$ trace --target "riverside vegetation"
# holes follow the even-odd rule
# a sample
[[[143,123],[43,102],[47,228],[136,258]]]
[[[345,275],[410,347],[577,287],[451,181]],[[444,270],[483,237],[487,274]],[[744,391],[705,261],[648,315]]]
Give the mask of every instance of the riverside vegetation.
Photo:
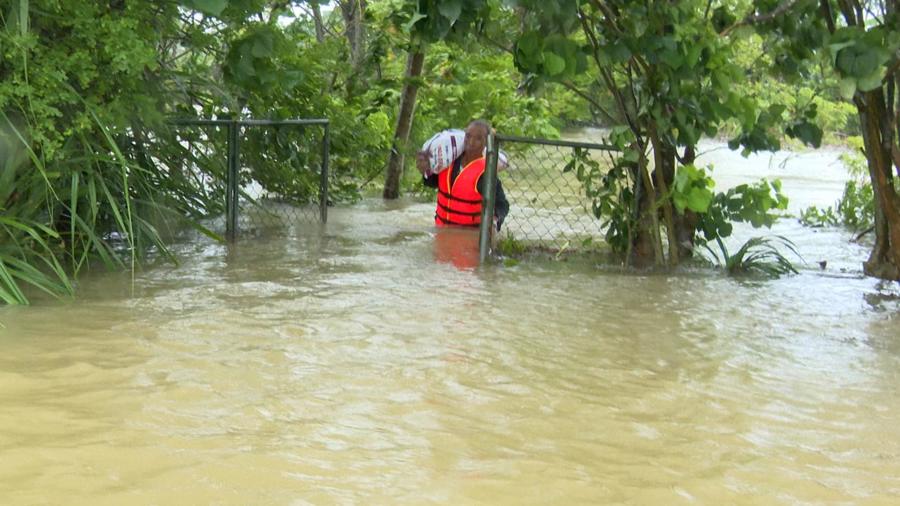
[[[843,143],[857,135],[861,162],[850,162],[855,177],[840,206],[803,213],[806,222],[872,229],[874,244],[865,272],[887,279],[900,279],[900,197],[897,192],[898,33],[896,1],[699,1],[511,0],[340,0],[336,1],[186,0],[167,2],[5,0],[0,5],[0,302],[26,304],[32,289],[63,297],[72,294],[74,277],[89,268],[135,269],[152,257],[178,261],[168,251],[169,227],[189,226],[218,239],[202,219],[222,213],[224,189],[220,184],[198,185],[183,168],[191,157],[168,122],[170,118],[245,117],[268,118],[325,117],[331,121],[332,193],[335,204],[378,190],[387,198],[423,190],[404,157],[432,133],[483,116],[505,134],[555,138],[566,124],[603,124],[621,153],[607,169],[578,158],[572,162],[601,219],[609,221],[607,240],[616,253],[637,265],[675,266],[728,235],[735,220],[763,226],[777,218],[787,202],[775,180],[713,193],[711,172],[693,163],[700,136],[726,136],[731,147],[749,152],[778,149],[786,138],[817,148],[822,142]],[[277,142],[277,133],[247,133],[243,164],[261,171],[297,154]],[[270,169],[265,176],[291,188],[290,173]],[[302,202],[305,189],[295,185],[290,196]],[[207,139],[224,154],[224,138]]]

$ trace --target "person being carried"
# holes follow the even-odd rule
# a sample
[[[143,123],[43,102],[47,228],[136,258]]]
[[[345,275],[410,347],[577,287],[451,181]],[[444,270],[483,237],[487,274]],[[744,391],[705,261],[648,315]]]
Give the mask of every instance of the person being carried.
[[[425,186],[438,189],[435,217],[435,225],[441,227],[451,225],[467,227],[479,227],[481,220],[484,183],[482,176],[485,172],[486,162],[484,154],[487,138],[490,131],[490,124],[483,120],[475,120],[468,125],[465,131],[462,154],[436,173],[431,167],[429,150],[418,151],[416,163],[418,170],[422,173]],[[495,226],[498,233],[509,210],[509,204],[499,178],[496,185],[494,213]]]

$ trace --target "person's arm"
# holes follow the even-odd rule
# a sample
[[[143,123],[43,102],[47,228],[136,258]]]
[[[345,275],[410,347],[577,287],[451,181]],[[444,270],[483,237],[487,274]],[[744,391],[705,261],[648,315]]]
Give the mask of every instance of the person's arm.
[[[502,224],[508,214],[510,205],[507,199],[501,182],[498,178],[496,182],[496,193],[494,213],[497,219],[497,231],[499,232]]]
[[[416,166],[417,168],[423,176],[423,182],[426,187],[434,188],[438,187],[438,174],[433,174],[425,177],[426,171],[429,167],[429,155],[427,151],[423,150],[417,153],[416,158]]]
[[[496,181],[494,210],[494,216],[497,220],[497,231],[499,232],[502,224],[506,217],[509,211],[509,203],[505,195],[501,181],[500,182],[499,177]],[[483,187],[484,185],[484,177],[479,177],[476,186],[478,192],[484,195]]]
[[[423,183],[426,187],[433,188],[438,188],[438,174],[432,174],[431,176],[425,177],[423,175]]]

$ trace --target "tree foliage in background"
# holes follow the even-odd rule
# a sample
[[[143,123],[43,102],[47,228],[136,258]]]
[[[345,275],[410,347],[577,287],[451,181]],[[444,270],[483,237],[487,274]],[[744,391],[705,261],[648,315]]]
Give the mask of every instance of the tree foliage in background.
[[[729,234],[731,220],[767,225],[785,203],[776,183],[764,182],[714,194],[710,169],[694,165],[695,150],[699,137],[728,135],[733,147],[750,151],[778,148],[784,133],[815,146],[831,131],[842,136],[861,128],[873,191],[876,244],[866,272],[891,278],[899,261],[898,197],[891,176],[897,163],[897,2],[747,1],[459,0],[344,0],[340,1],[184,0],[170,2],[5,0],[0,8],[0,301],[19,304],[29,300],[25,284],[58,296],[73,292],[72,275],[99,262],[111,268],[134,268],[148,252],[167,257],[168,224],[186,217],[202,232],[216,236],[198,220],[222,213],[225,193],[222,182],[200,181],[190,167],[198,163],[221,181],[226,141],[222,132],[171,128],[167,118],[247,117],[268,118],[325,117],[331,119],[331,194],[335,202],[354,200],[382,174],[398,189],[419,179],[385,169],[387,153],[407,154],[432,133],[479,117],[491,120],[503,133],[555,137],[565,120],[599,122],[610,128],[610,141],[624,150],[610,171],[583,170],[596,209],[610,224],[610,244],[642,263],[674,264],[691,255],[695,246]],[[302,148],[317,139],[315,130],[245,130],[241,180],[259,182],[299,204],[309,199],[312,183],[297,174],[319,163],[317,151]],[[420,89],[415,123],[412,106],[402,107],[404,85]],[[409,57],[427,44],[418,77],[407,72]],[[408,120],[406,135],[398,137],[398,124]],[[834,98],[844,94],[854,114]]]
[[[746,18],[778,49],[781,56],[776,62],[779,71],[784,75],[800,79],[809,77],[803,71],[813,65],[827,66],[837,77],[837,89],[856,109],[873,197],[875,241],[869,258],[863,266],[867,274],[887,279],[900,279],[900,191],[895,184],[895,175],[900,177],[900,131],[897,126],[900,113],[900,97],[896,91],[900,82],[900,2],[893,0],[860,1],[804,0],[782,3],[768,0],[757,2]]]
[[[23,284],[61,296],[72,292],[71,276],[99,261],[111,268],[134,268],[149,251],[166,255],[167,225],[185,216],[201,231],[216,236],[196,220],[221,214],[224,206],[224,160],[227,142],[223,131],[167,126],[167,118],[253,117],[275,119],[322,116],[331,120],[331,201],[353,201],[384,169],[396,124],[406,56],[412,33],[437,42],[458,30],[427,64],[429,72],[446,63],[444,57],[452,53],[459,78],[437,73],[434,92],[424,79],[427,104],[420,113],[421,127],[411,130],[417,142],[439,128],[486,114],[500,116],[532,133],[551,133],[546,102],[512,93],[517,73],[497,48],[485,49],[471,43],[464,52],[451,46],[471,34],[463,26],[478,27],[483,13],[465,2],[345,1],[331,5],[320,1],[194,0],[167,2],[17,0],[0,2],[0,48],[0,113],[0,297],[3,302],[24,303],[29,299]],[[285,129],[244,129],[242,143],[242,182],[255,181],[299,204],[309,199],[313,184],[302,170],[319,164],[319,149],[309,149],[321,131]],[[458,96],[463,100],[450,118],[440,104],[443,97]],[[200,180],[190,167],[199,163],[215,180]],[[487,71],[475,80],[473,66]]]
[[[7,303],[26,303],[27,297],[20,287],[28,284],[55,295],[71,294],[69,275],[87,267],[96,258],[111,266],[134,266],[138,255],[151,244],[166,252],[151,216],[164,207],[182,205],[176,189],[163,182],[167,176],[153,167],[133,164],[142,153],[143,123],[161,122],[162,114],[159,49],[173,32],[178,12],[176,5],[107,3],[75,0],[68,2],[18,0],[0,4],[3,16],[0,39],[3,55],[0,65],[0,203],[4,219],[0,232],[0,298]]]
[[[793,122],[789,134],[809,144],[818,145],[822,133],[805,112],[793,118],[784,103],[763,104],[754,97],[745,95],[733,85],[742,81],[746,71],[737,64],[736,56],[743,33],[722,34],[735,20],[725,5],[697,0],[636,2],[632,1],[572,0],[550,3],[531,0],[516,1],[526,14],[516,46],[516,65],[537,85],[548,80],[561,83],[587,99],[612,128],[608,140],[622,151],[609,173],[596,172],[597,181],[590,185],[597,211],[609,210],[611,244],[637,265],[674,265],[693,254],[695,244],[713,240],[731,231],[724,219],[744,221],[749,216],[770,216],[786,203],[777,188],[764,183],[753,192],[766,191],[767,198],[739,198],[729,194],[713,195],[711,181],[703,169],[694,166],[696,146],[702,136],[714,137],[730,130],[734,134],[728,145],[748,152],[779,149],[781,134],[778,128],[785,121]],[[753,209],[735,209],[725,205],[736,201]],[[749,220],[755,224],[768,224],[770,220]],[[597,98],[605,95],[613,99],[605,102]]]
[[[489,19],[490,12],[487,0],[418,0],[414,2],[390,2],[394,7],[390,13],[391,22],[407,37],[408,56],[394,138],[387,166],[383,196],[387,199],[398,198],[405,151],[413,121],[418,90],[420,86],[427,46],[431,43],[446,40],[462,40],[466,37],[477,34],[485,20]]]

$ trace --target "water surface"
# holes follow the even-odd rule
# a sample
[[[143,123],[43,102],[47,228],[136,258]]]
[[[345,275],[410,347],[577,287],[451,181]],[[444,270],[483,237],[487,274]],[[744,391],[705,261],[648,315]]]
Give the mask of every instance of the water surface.
[[[772,281],[730,279],[708,269],[670,275],[625,273],[572,259],[568,262],[534,261],[472,269],[465,236],[438,234],[431,226],[432,204],[367,202],[331,211],[328,226],[299,225],[282,236],[246,237],[232,248],[200,241],[179,247],[183,265],[152,267],[136,275],[96,272],[82,279],[77,301],[0,308],[0,498],[8,504],[894,504],[900,491],[900,322],[896,287],[860,275],[867,250],[841,231],[805,229],[786,219],[773,231],[793,237],[808,260],[799,275]],[[840,192],[841,181],[813,180],[810,198],[828,205]],[[753,170],[728,176],[736,182],[759,175]]]

